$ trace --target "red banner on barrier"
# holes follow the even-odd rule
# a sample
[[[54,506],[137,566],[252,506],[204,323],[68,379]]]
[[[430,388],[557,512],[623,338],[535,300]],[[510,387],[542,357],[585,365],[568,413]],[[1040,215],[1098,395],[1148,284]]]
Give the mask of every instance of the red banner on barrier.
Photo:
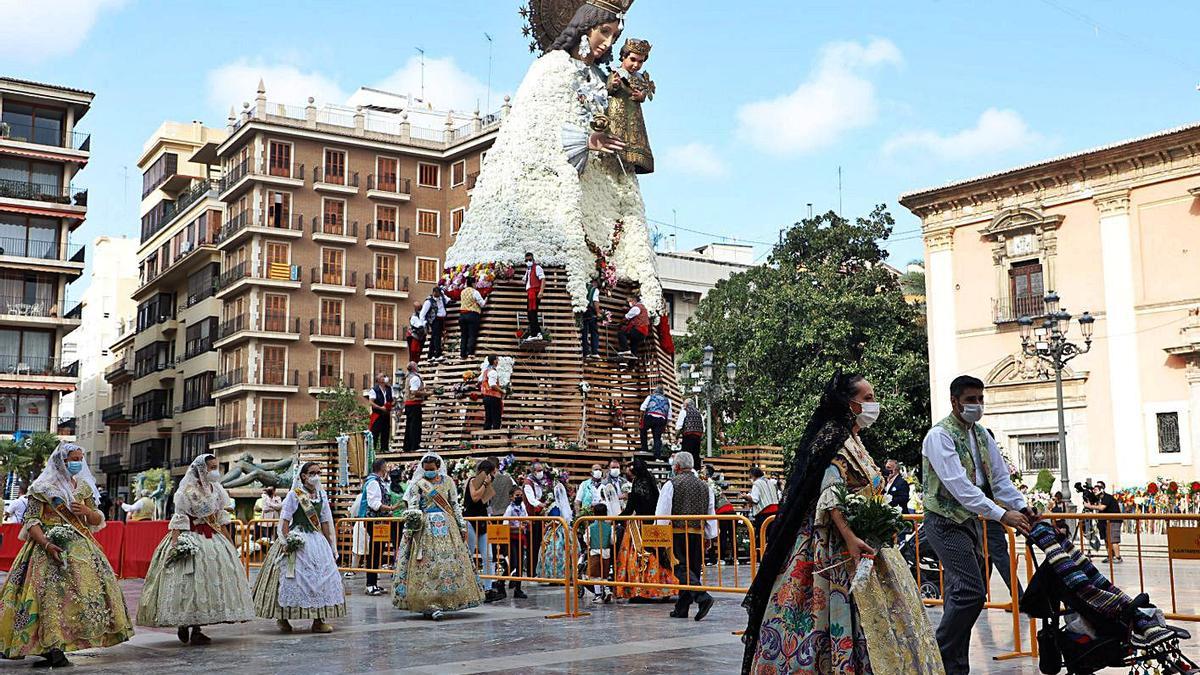
[[[0,569],[6,572],[10,570],[13,562],[23,544],[18,538],[22,525],[7,523],[0,526],[0,535],[3,539],[0,543]]]
[[[115,572],[120,572],[125,523],[118,521],[106,523],[105,527],[94,534]],[[9,523],[0,525],[0,535],[4,536],[0,547],[0,570],[10,571],[12,564],[25,542],[20,541],[18,537],[22,525]]]
[[[118,575],[123,578],[144,578],[148,570],[151,559],[156,548],[168,531],[168,521],[126,521],[120,561],[121,565]]]

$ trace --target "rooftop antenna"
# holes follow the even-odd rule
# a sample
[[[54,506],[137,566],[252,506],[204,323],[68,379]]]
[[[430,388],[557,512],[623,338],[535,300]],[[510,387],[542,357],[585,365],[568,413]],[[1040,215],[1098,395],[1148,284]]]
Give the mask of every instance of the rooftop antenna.
[[[416,47],[416,51],[420,54],[420,78],[421,100],[424,101],[425,97],[425,63],[424,59],[425,55],[425,50],[420,47]]]
[[[811,202],[807,203],[807,217],[811,220],[813,216],[813,205]]]
[[[838,215],[842,216],[843,212],[842,191],[842,168],[839,164],[838,169],[838,190],[839,204]]]
[[[492,82],[493,56],[493,38],[486,31],[484,34],[489,44],[489,61],[488,70],[487,93],[487,104],[485,110],[487,113],[491,113],[491,106],[490,101]]]

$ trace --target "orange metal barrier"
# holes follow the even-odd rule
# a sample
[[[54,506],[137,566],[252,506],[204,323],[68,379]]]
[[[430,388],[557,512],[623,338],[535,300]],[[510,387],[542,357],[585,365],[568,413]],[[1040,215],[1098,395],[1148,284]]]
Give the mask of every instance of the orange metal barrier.
[[[771,526],[778,516],[775,515],[769,515],[763,522],[761,530],[758,533],[759,538],[758,545],[759,549],[757,554],[760,559],[765,553],[768,541],[767,533],[771,528]]]
[[[254,519],[245,523],[240,534],[240,549],[247,576],[251,567],[257,568],[261,566],[272,544],[277,539],[278,519]]]
[[[577,573],[578,546],[565,519],[557,516],[531,516],[519,517],[488,516],[465,518],[470,529],[468,545],[481,579],[511,585],[526,582],[564,586],[564,612],[549,615],[545,618],[586,616],[579,612],[574,592]]]
[[[357,573],[392,574],[404,525],[402,518],[385,518],[347,518],[335,520],[334,531],[340,571]]]
[[[753,524],[747,517],[733,514],[718,515],[673,515],[668,518],[653,516],[586,516],[576,519],[572,528],[574,540],[587,543],[590,575],[576,582],[576,595],[582,595],[586,586],[637,590],[716,592],[746,593],[757,569],[758,554]],[[619,556],[646,566],[652,559],[675,575],[675,583],[659,583],[640,580],[620,580],[629,571],[621,569]],[[748,564],[743,566],[736,550],[738,524],[746,527],[750,543]],[[732,526],[730,550],[720,533],[721,523],[728,523]],[[719,534],[709,539],[703,529],[706,522],[715,523]],[[610,551],[611,566],[604,561],[604,550]],[[679,578],[681,574],[695,575],[695,580]],[[672,523],[659,525],[658,520]]]

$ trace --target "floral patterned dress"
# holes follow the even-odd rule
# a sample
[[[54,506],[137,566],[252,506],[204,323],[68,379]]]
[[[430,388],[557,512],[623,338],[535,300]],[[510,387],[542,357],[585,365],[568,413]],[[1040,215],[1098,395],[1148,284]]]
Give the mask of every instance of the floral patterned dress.
[[[37,523],[46,532],[59,525],[73,528],[78,536],[72,537],[62,553],[63,565],[52,561],[42,547],[30,540],[22,546],[0,593],[0,657],[15,658],[43,654],[54,648],[67,652],[115,645],[131,639],[133,627],[116,577],[105,555],[88,528],[70,513],[65,505],[53,506],[42,495],[30,494],[24,522],[25,529]],[[73,497],[92,509],[96,508],[91,487],[80,480]]]
[[[484,598],[483,588],[472,562],[464,536],[466,529],[454,482],[443,474],[432,480],[422,478],[415,480],[405,497],[411,508],[419,511],[420,528],[414,531],[406,527],[400,542],[393,581],[393,605],[397,608],[416,612],[453,611],[479,606]]]
[[[880,474],[861,442],[851,435],[827,468],[814,514],[799,533],[790,558],[776,580],[763,617],[751,671],[755,675],[799,674],[840,675],[943,674],[940,653],[910,570],[894,547],[879,549],[870,580],[851,597],[850,587],[855,568],[850,564],[836,565],[846,554],[846,545],[829,516],[837,504],[836,487],[842,485],[854,492],[868,487]]]

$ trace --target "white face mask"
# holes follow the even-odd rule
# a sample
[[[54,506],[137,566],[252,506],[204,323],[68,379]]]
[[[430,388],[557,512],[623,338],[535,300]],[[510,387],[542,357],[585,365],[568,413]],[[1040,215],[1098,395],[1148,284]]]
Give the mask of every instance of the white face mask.
[[[593,470],[591,473],[593,479],[597,480],[601,479],[603,474],[601,470],[597,469],[598,470]]]
[[[219,481],[220,476],[220,472],[217,470],[213,470],[208,472],[208,480],[215,483],[215,482]]]
[[[972,424],[979,422],[984,414],[984,404],[964,404],[962,407],[961,417],[965,421]]]
[[[390,384],[390,378],[388,377],[384,377],[383,380],[383,384],[388,385],[386,384]]]
[[[527,268],[532,268],[533,264],[533,262],[531,261],[526,261],[525,265],[526,263]]]
[[[620,476],[620,469],[618,468],[610,468],[609,470],[609,474],[611,477],[616,478]]]
[[[317,476],[311,476],[306,479],[307,484],[314,489],[318,489],[320,486],[320,478]]]
[[[881,405],[877,402],[860,402],[862,410],[856,417],[856,423],[860,429],[867,429],[879,418],[881,411]]]

